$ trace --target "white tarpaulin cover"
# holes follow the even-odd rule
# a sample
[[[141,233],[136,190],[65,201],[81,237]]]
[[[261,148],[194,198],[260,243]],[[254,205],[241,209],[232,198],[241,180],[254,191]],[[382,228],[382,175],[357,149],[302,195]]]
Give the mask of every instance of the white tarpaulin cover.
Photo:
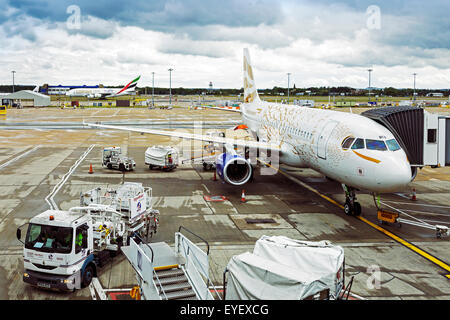
[[[300,241],[281,236],[262,236],[256,243],[253,253],[246,253],[232,257],[227,267],[229,271],[226,288],[226,298],[232,300],[265,299],[281,299],[285,300],[302,299],[326,289],[330,289],[331,298],[335,298],[343,284],[342,269],[344,258],[344,251],[340,246],[336,246],[326,241],[314,242]],[[336,276],[339,271],[340,279]]]

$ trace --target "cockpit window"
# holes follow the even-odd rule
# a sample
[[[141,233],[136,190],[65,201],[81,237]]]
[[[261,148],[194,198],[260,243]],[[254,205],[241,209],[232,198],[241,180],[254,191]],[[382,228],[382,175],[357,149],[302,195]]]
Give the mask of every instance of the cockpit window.
[[[355,139],[356,138],[349,137],[345,139],[342,144],[342,148],[345,150],[347,150],[351,145]]]
[[[395,139],[390,139],[392,140],[387,140],[386,143],[390,151],[396,151],[400,149],[401,149],[401,148]]]
[[[376,140],[366,139],[366,141],[367,149],[371,150],[386,151],[387,149],[385,142],[381,140]]]
[[[364,141],[363,139],[359,138],[358,137],[354,143],[351,148],[352,149],[363,149],[365,148]]]

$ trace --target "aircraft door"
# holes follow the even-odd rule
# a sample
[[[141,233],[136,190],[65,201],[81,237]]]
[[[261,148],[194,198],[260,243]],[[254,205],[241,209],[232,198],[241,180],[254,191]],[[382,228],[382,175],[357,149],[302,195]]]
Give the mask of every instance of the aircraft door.
[[[330,121],[325,124],[325,125],[322,129],[322,130],[318,138],[317,145],[317,156],[323,159],[326,159],[326,150],[328,142],[331,136],[331,134],[338,122],[336,121]]]

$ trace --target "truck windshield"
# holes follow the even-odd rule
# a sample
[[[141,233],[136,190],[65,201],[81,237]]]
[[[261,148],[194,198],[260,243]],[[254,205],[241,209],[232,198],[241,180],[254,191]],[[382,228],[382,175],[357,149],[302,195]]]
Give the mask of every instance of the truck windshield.
[[[25,248],[45,252],[65,253],[67,254],[72,251],[72,247],[73,229],[68,227],[63,227],[53,226],[34,224],[30,224],[28,229],[27,234],[25,241]]]

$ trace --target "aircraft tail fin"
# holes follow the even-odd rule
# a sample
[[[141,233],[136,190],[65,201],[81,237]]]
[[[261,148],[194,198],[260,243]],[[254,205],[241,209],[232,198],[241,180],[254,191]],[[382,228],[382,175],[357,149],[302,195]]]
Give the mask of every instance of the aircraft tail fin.
[[[128,90],[135,88],[137,85],[138,80],[139,82],[140,76],[134,79],[134,80],[130,82],[116,93],[115,95],[119,95],[124,93],[127,89]]]
[[[252,67],[248,50],[247,48],[244,48],[243,66],[244,76],[244,103],[249,103],[260,100],[255,83]]]
[[[39,86],[36,86],[33,90],[33,92],[39,92]]]

